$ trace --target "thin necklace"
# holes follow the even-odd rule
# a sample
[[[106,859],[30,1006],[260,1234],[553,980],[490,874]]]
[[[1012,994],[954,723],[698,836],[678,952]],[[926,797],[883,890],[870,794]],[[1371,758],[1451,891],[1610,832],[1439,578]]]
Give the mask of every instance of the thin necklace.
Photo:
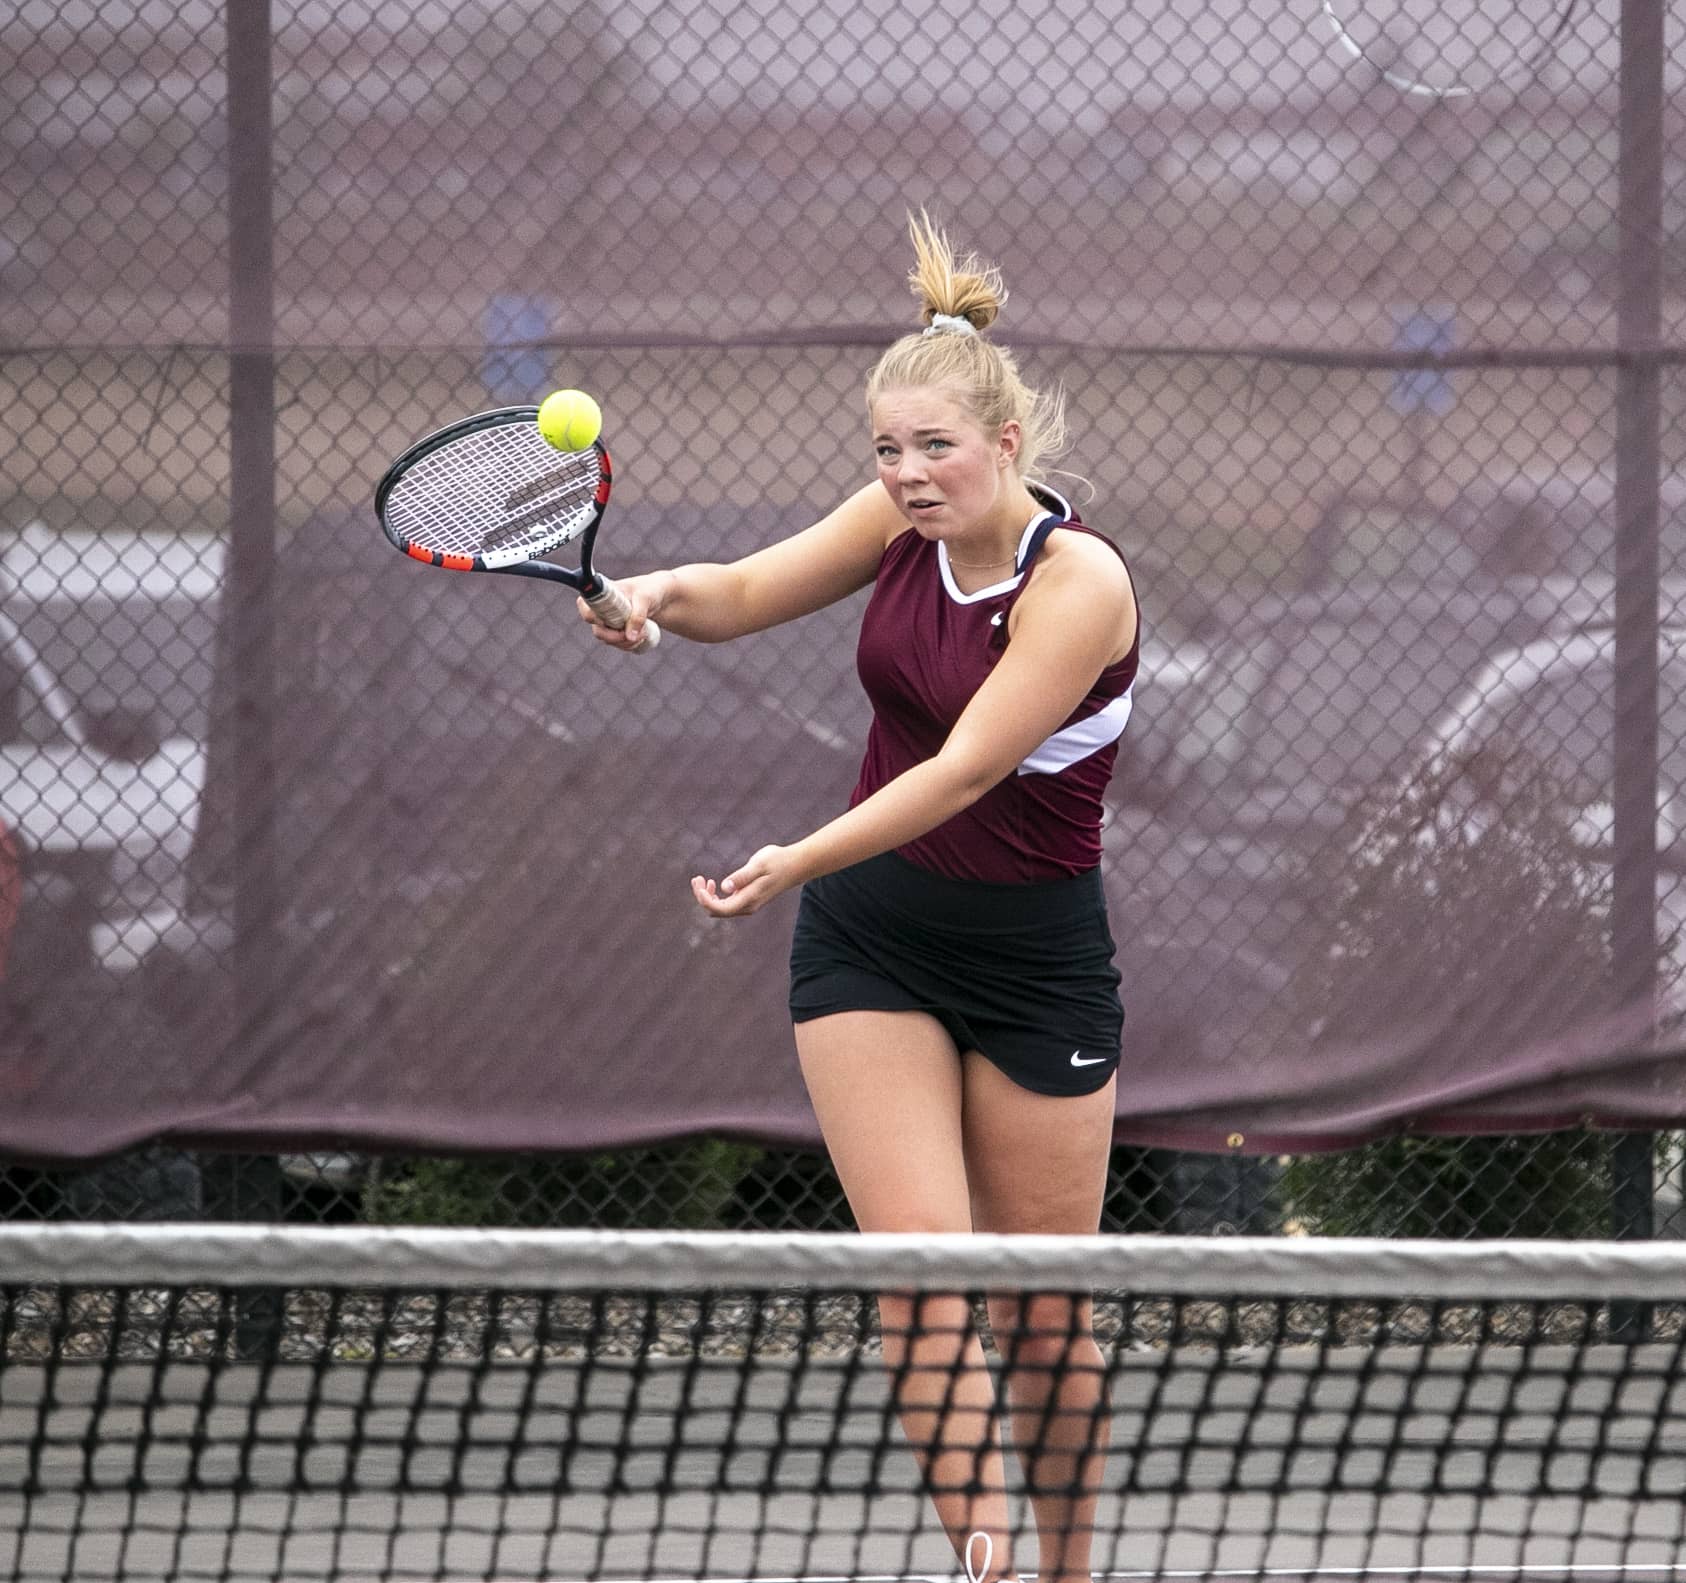
[[[1013,564],[1016,560],[1016,554],[992,562],[980,563],[962,561],[957,558],[949,550],[948,559],[951,565],[964,569],[987,569],[1006,564]]]

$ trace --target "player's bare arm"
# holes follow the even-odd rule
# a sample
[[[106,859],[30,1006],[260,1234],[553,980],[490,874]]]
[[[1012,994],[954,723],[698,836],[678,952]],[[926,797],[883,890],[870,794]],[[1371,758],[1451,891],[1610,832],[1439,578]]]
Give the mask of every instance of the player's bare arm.
[[[863,487],[820,521],[800,532],[732,563],[697,563],[618,580],[634,611],[628,625],[631,639],[595,622],[597,637],[617,647],[635,641],[644,620],[658,616],[665,629],[694,641],[716,643],[757,632],[809,614],[861,590],[872,581],[887,542],[907,526],[879,484]]]
[[[962,811],[1005,777],[1066,721],[1103,670],[1126,655],[1135,639],[1136,607],[1125,567],[1105,545],[1073,537],[1058,556],[1050,556],[1015,607],[1008,648],[935,757],[908,770],[864,801],[798,843],[763,848],[723,881],[693,878],[693,893],[706,910],[719,917],[743,916],[795,885],[906,844]]]

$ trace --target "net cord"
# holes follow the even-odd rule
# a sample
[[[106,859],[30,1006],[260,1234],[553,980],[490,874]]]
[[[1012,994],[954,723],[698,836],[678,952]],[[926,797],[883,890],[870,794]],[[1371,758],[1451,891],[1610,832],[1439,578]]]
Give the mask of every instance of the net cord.
[[[0,1284],[364,1288],[388,1285],[449,1289],[562,1290],[764,1289],[791,1286],[820,1290],[1117,1290],[1200,1297],[1329,1297],[1482,1300],[1528,1299],[1673,1301],[1686,1299],[1686,1244],[1659,1242],[1478,1240],[1457,1242],[1339,1238],[1124,1236],[1069,1237],[917,1234],[553,1231],[498,1229],[270,1226],[261,1223],[96,1223],[0,1225]]]

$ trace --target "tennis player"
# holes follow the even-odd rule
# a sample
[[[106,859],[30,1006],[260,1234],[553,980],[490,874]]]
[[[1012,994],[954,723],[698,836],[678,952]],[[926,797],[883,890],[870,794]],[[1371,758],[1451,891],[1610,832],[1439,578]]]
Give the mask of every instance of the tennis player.
[[[628,648],[651,616],[682,638],[718,643],[795,619],[872,586],[859,637],[858,670],[874,711],[858,783],[847,812],[791,845],[765,845],[724,878],[693,878],[694,899],[713,918],[743,917],[799,886],[789,997],[803,1075],[833,1163],[863,1231],[1093,1234],[1099,1226],[1111,1140],[1123,1014],[1099,868],[1102,797],[1130,709],[1138,652],[1135,594],[1121,554],[1038,475],[1064,441],[1061,400],[1027,387],[1010,353],[985,336],[1006,296],[997,269],[956,253],[923,214],[911,223],[916,262],[910,277],[925,326],[887,348],[865,390],[878,477],[813,526],[732,564],[691,564],[622,580],[633,613],[623,632],[590,620],[601,642]],[[1087,1583],[1095,1501],[1106,1429],[1102,1365],[1086,1298],[1002,1295],[989,1300],[989,1320],[1038,1533],[1040,1583]],[[966,1300],[884,1294],[879,1304],[901,1420],[955,1551],[983,1578],[1015,1577],[994,1391]]]

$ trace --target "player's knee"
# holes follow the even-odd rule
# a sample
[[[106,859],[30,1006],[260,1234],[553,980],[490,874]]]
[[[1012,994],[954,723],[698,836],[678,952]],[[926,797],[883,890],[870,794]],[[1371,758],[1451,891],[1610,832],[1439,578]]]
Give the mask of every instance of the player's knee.
[[[1008,1367],[1052,1375],[1078,1369],[1091,1370],[1101,1367],[1101,1354],[1092,1334],[1092,1322],[1088,1303],[1052,1295],[1044,1295],[1006,1305],[998,1312],[992,1310],[992,1328],[997,1352]]]
[[[878,1302],[885,1355],[911,1359],[923,1366],[947,1366],[961,1355],[972,1327],[969,1300],[957,1294],[890,1292],[881,1294]]]

